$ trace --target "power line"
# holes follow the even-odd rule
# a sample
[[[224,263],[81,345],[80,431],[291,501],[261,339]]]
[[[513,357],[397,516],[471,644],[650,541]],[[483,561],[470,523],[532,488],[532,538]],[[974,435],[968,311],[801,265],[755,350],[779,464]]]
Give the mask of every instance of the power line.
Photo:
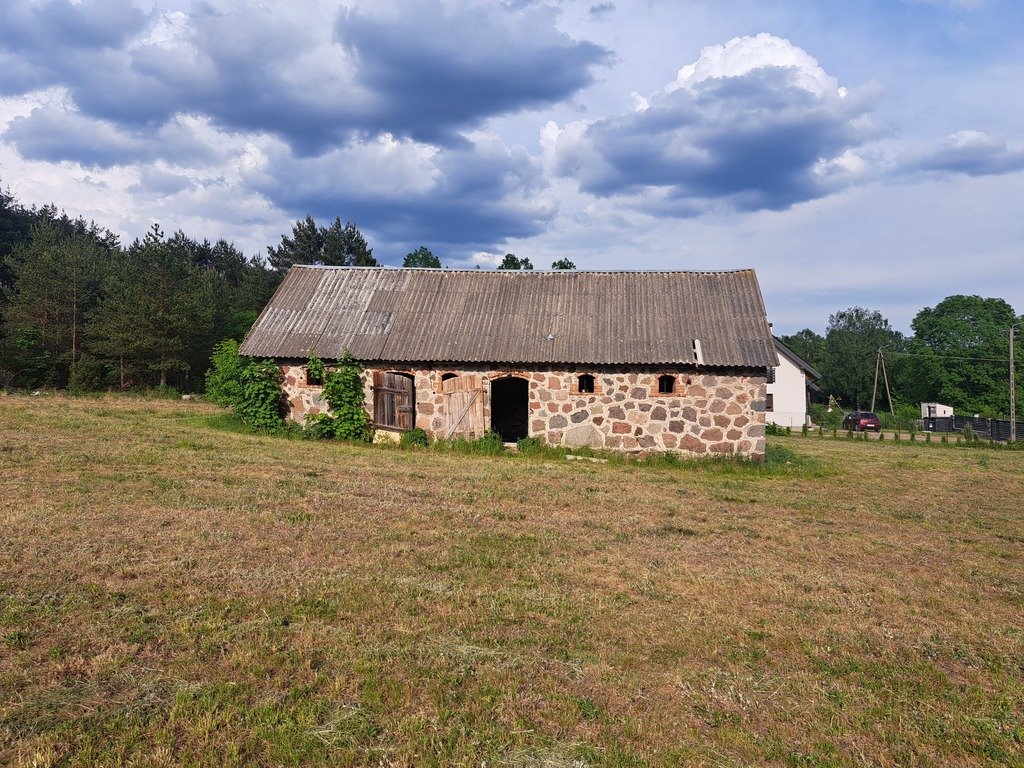
[[[941,355],[929,353],[911,353],[885,350],[885,354],[890,357],[895,356],[924,358],[940,360],[944,359],[983,362],[1009,362],[1009,358],[988,358],[970,357],[947,355]]]

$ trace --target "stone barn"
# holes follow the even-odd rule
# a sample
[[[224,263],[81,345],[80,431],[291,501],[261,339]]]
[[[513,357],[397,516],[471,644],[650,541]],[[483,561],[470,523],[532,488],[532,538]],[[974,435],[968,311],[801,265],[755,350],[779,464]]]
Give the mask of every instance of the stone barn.
[[[326,411],[319,382],[307,378],[306,361],[314,354],[329,366],[347,351],[364,365],[365,403],[377,430],[398,432],[420,426],[435,438],[479,437],[490,428],[508,442],[531,436],[551,445],[631,451],[673,451],[697,455],[728,454],[760,458],[764,452],[766,371],[779,363],[754,270],[699,272],[498,271],[295,266],[289,272],[241,346],[244,355],[277,361],[290,419],[300,422],[308,415]]]

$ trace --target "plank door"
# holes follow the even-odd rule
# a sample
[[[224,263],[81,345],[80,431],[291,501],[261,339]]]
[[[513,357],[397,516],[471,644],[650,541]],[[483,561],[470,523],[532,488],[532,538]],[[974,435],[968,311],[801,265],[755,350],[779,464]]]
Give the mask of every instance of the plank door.
[[[465,375],[442,381],[442,387],[444,418],[444,426],[440,436],[444,438],[462,437],[466,439],[477,439],[483,436],[485,430],[484,411],[484,390],[479,376]]]
[[[375,371],[373,391],[374,395],[374,425],[380,427],[403,430],[411,430],[415,425],[415,387],[413,378],[402,374],[379,371]]]

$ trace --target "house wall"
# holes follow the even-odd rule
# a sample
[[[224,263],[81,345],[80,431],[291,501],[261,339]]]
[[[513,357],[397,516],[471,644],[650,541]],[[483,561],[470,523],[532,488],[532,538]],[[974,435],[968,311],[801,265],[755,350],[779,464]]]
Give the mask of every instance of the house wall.
[[[954,416],[954,411],[953,407],[947,405],[931,402],[933,403],[920,403],[922,418],[950,417]]]
[[[780,363],[775,369],[775,382],[766,385],[766,392],[773,395],[773,410],[765,414],[766,422],[782,426],[801,427],[807,422],[807,387],[805,372],[784,355],[778,354]]]
[[[765,376],[740,371],[711,373],[673,369],[616,370],[594,369],[564,370],[519,370],[484,367],[416,368],[399,365],[376,369],[412,374],[416,391],[416,425],[437,437],[444,424],[444,396],[441,390],[441,377],[446,373],[479,375],[485,391],[484,408],[485,423],[490,424],[490,382],[512,375],[529,381],[529,435],[552,445],[631,451],[672,451],[696,455],[727,454],[757,457],[764,456],[764,421]],[[320,388],[305,385],[305,368],[303,364],[281,365],[283,385],[291,420],[301,422],[307,415],[327,411]],[[658,377],[666,372],[676,376],[676,390],[670,394],[658,394]],[[595,376],[595,393],[579,394],[576,381],[582,372]],[[372,368],[363,373],[367,410],[372,413]]]

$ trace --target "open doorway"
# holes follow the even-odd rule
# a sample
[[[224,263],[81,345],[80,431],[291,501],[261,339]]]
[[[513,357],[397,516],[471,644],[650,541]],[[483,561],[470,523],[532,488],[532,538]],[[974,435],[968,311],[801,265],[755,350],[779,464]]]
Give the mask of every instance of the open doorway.
[[[509,377],[493,381],[491,385],[491,429],[501,435],[504,442],[514,442],[528,436],[529,391],[527,380],[516,377]]]

